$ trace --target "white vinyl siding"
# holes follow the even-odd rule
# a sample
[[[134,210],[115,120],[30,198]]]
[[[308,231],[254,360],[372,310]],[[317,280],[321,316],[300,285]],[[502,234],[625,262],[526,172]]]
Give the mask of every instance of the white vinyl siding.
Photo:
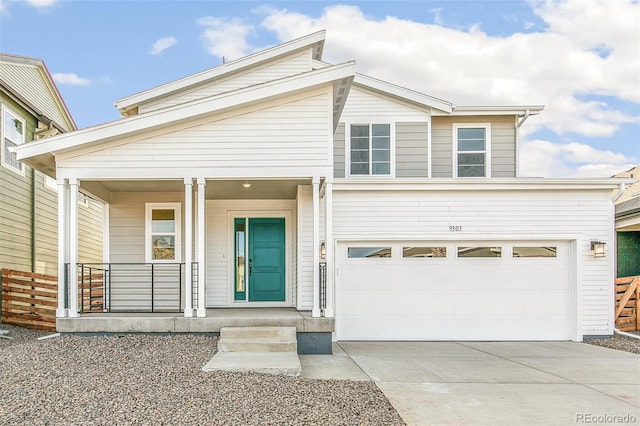
[[[612,243],[613,233],[612,210],[608,191],[587,191],[553,190],[456,192],[424,191],[341,191],[338,184],[334,184],[333,211],[334,235],[335,239],[400,240],[446,239],[450,241],[461,240],[511,239],[532,240],[556,240],[563,236],[565,240],[574,240],[576,244],[577,275],[572,279],[579,284],[578,294],[580,333],[587,335],[612,334],[613,293],[610,281],[613,269],[613,257],[594,258],[588,242],[594,239]],[[461,226],[461,232],[451,232],[449,226]]]
[[[462,123],[475,124],[489,123],[491,127],[491,144],[490,148],[491,156],[491,177],[515,177],[516,161],[514,116],[445,117],[441,116],[432,116],[432,177],[454,177],[454,138],[453,125]]]
[[[379,93],[368,90],[362,86],[353,85],[350,91],[340,119],[341,122],[351,122],[355,123],[403,121],[408,122],[426,122],[428,118],[428,111],[420,109],[412,105]]]
[[[139,114],[183,103],[258,84],[283,78],[311,70],[312,52],[310,48],[301,52],[295,52],[284,57],[275,59],[258,67],[253,67],[247,70],[205,83],[191,89],[162,97],[139,105]]]
[[[91,152],[64,159],[58,159],[58,168],[61,174],[70,173],[66,168],[74,168],[73,173],[88,176],[95,175],[96,170],[108,171],[109,177],[139,177],[150,176],[181,177],[186,175],[205,174],[209,177],[249,177],[326,175],[331,173],[330,144],[328,131],[331,127],[331,94],[326,87],[318,90],[236,112],[226,118],[213,118],[159,135],[125,143],[115,143]]]

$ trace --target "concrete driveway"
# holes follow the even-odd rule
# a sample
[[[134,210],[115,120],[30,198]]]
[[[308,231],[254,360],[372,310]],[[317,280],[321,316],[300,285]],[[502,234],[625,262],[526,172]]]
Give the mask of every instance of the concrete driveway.
[[[335,378],[358,380],[374,380],[408,425],[547,425],[605,423],[640,424],[640,355],[574,342],[340,342],[334,345],[334,355],[301,355],[302,377]]]

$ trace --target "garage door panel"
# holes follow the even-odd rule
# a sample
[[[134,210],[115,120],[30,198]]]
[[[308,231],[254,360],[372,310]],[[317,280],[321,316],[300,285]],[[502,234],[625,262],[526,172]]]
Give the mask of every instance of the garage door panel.
[[[449,257],[445,259],[425,258],[401,258],[402,246],[416,243],[385,243],[394,247],[392,258],[366,259],[347,259],[345,255],[338,262],[339,271],[336,283],[336,331],[338,339],[447,340],[565,340],[570,338],[571,310],[569,262],[569,242],[539,243],[548,246],[557,246],[556,258],[512,258],[510,248],[514,243],[486,242],[492,246],[503,245],[503,258],[456,258],[453,243],[448,246]],[[347,244],[339,246],[338,255],[346,253]]]

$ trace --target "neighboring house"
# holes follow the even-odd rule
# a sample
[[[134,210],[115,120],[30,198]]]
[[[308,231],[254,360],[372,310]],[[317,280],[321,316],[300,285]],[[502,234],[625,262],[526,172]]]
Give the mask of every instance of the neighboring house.
[[[78,190],[87,190],[109,203],[108,264],[100,267],[110,272],[107,311],[183,311],[190,331],[216,317],[216,308],[295,308],[317,317],[335,318],[334,338],[389,340],[574,340],[613,333],[614,226],[611,193],[622,181],[611,179],[551,179],[518,177],[518,131],[525,120],[542,112],[542,106],[461,106],[356,73],[355,62],[332,65],[321,61],[325,34],[319,32],[116,101],[123,119],[18,147],[18,159],[56,173],[59,186],[69,189],[69,197],[59,196],[59,208],[70,214],[71,227],[63,229],[71,245],[70,256],[58,258],[61,265],[80,262],[75,253],[75,198]],[[81,323],[74,301],[75,274],[70,275],[70,306],[59,306],[58,315],[67,323]],[[606,242],[605,257],[595,257],[591,241]],[[158,322],[158,331],[167,331],[174,322]],[[148,326],[151,316],[136,321]]]
[[[616,201],[615,210],[615,216],[617,243],[617,277],[623,277],[640,275],[640,166],[636,166],[626,171],[617,174],[613,177],[634,179],[635,182],[630,185],[621,195]]]
[[[56,275],[58,271],[57,242],[57,196],[58,187],[51,171],[38,171],[18,160],[14,148],[39,140],[76,130],[76,126],[43,61],[36,59],[0,53],[0,137],[1,141],[0,158],[0,267],[27,272],[35,272]],[[83,195],[79,206],[79,254],[82,261],[102,261],[103,224],[103,205]]]

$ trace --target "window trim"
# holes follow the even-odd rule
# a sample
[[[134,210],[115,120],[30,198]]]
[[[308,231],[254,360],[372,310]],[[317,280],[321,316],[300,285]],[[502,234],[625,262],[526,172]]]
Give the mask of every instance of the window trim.
[[[485,151],[462,151],[462,153],[485,153],[485,175],[476,177],[461,177],[467,179],[487,178],[491,176],[491,149],[492,145],[491,130],[491,123],[455,123],[452,125],[453,137],[453,177],[458,178],[458,153],[458,129],[471,128],[485,128]]]
[[[395,121],[387,120],[378,120],[366,122],[362,121],[344,122],[345,128],[345,176],[353,178],[394,178],[396,170],[396,125]],[[351,126],[369,126],[371,131],[372,125],[379,125],[377,124],[390,125],[390,174],[372,174],[370,169],[369,174],[351,174]],[[372,157],[371,152],[371,141],[372,133],[370,130],[370,143],[369,147],[370,159],[370,166]]]
[[[169,203],[145,203],[145,263],[182,263],[181,243],[182,225],[181,216],[182,204],[179,202],[173,202]],[[152,219],[152,211],[159,209],[173,209],[175,213],[175,220],[176,224],[175,233],[175,259],[171,259],[165,260],[152,258]]]
[[[26,120],[11,109],[3,104],[0,109],[0,162],[2,166],[10,170],[23,176],[25,176],[25,167],[24,163],[20,161],[20,169],[15,168],[14,166],[5,161],[5,126],[4,119],[5,113],[9,113],[15,119],[22,123],[23,133],[23,140],[19,143],[14,142],[16,146],[23,145],[26,141]]]
[[[43,174],[43,184],[44,188],[57,193],[58,192],[58,188],[57,181],[55,178],[51,178],[50,176]]]

